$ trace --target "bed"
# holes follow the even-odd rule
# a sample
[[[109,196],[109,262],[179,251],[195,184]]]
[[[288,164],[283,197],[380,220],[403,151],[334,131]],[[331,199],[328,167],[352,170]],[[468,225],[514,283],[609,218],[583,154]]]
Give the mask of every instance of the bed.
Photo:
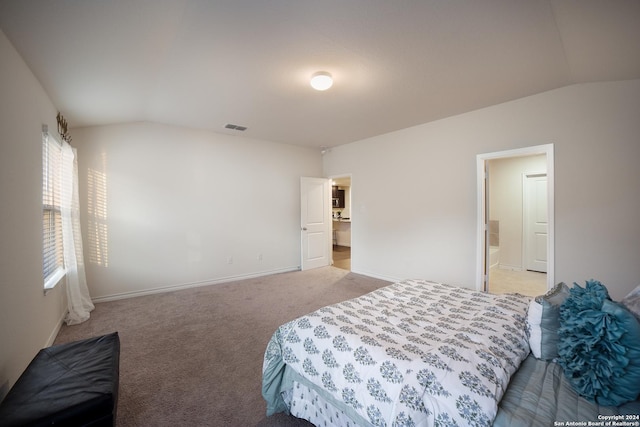
[[[607,421],[617,421],[619,426],[640,426],[640,399],[617,406],[605,406],[589,401],[577,394],[565,377],[561,367],[558,363],[536,359],[533,355],[529,355],[514,375],[508,388],[499,405],[499,410],[493,424],[497,427],[541,427],[567,425],[572,422],[578,425],[606,425]]]
[[[585,414],[585,421],[599,421],[598,416],[634,416],[640,412],[639,401],[610,409],[584,399],[573,392],[571,385],[563,383],[562,369],[552,362],[530,356],[527,319],[531,298],[516,294],[494,295],[445,284],[422,280],[406,280],[382,288],[360,297],[325,307],[280,326],[269,341],[264,357],[262,394],[267,402],[267,415],[285,412],[320,426],[547,426],[551,420],[574,421]]]

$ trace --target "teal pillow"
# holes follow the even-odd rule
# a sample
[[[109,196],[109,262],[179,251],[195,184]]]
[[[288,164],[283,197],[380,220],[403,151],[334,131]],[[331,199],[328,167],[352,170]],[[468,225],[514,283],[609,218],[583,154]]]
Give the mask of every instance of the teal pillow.
[[[560,307],[569,295],[569,289],[567,285],[561,282],[556,285],[545,294],[537,297],[530,304],[527,319],[527,323],[529,335],[529,341],[532,354],[538,359],[547,360],[554,360],[558,355],[557,347],[559,342],[558,331],[560,324]]]
[[[612,380],[613,387],[611,387],[609,395],[597,400],[601,405],[610,406],[618,406],[626,402],[636,400],[640,395],[640,324],[634,314],[620,304],[612,301],[604,301],[602,310],[606,313],[610,315],[610,319],[621,329],[622,334],[617,342],[611,342],[612,348],[617,348],[615,344],[622,346],[621,357],[629,361],[625,367],[623,374],[617,378]]]
[[[604,406],[618,406],[626,402],[635,400],[640,394],[640,325],[634,316],[621,305],[611,301],[606,288],[599,281],[588,281],[584,289],[575,283],[566,301],[560,307],[560,322],[558,352],[558,363],[563,367],[565,376],[576,392],[589,400]]]

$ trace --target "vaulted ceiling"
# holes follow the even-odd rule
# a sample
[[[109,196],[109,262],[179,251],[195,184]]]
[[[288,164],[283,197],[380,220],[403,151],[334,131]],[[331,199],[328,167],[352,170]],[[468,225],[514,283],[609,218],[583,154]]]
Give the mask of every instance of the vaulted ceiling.
[[[72,127],[143,121],[156,122],[312,147],[335,146],[576,83],[640,78],[640,0],[318,0],[0,0],[0,26]],[[332,73],[335,85],[326,92],[316,92],[307,84],[312,73],[322,70]],[[248,127],[244,132],[224,128],[229,123]]]

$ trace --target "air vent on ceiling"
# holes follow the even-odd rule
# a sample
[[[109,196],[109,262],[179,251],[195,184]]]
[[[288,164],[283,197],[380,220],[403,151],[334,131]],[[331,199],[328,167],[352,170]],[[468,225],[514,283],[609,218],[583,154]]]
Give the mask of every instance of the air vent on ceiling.
[[[227,129],[235,130],[240,131],[244,131],[248,128],[244,126],[242,126],[231,124],[226,124],[225,127]]]

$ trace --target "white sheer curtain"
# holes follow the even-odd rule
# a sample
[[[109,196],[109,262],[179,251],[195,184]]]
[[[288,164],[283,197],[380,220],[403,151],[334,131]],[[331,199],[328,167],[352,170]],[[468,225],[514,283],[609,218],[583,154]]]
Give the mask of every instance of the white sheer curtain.
[[[81,323],[89,319],[90,311],[94,309],[89,293],[86,281],[80,223],[80,215],[78,189],[78,174],[76,150],[66,142],[62,141],[62,177],[61,210],[64,262],[66,270],[66,276],[68,307],[69,311],[64,321],[69,325]]]

